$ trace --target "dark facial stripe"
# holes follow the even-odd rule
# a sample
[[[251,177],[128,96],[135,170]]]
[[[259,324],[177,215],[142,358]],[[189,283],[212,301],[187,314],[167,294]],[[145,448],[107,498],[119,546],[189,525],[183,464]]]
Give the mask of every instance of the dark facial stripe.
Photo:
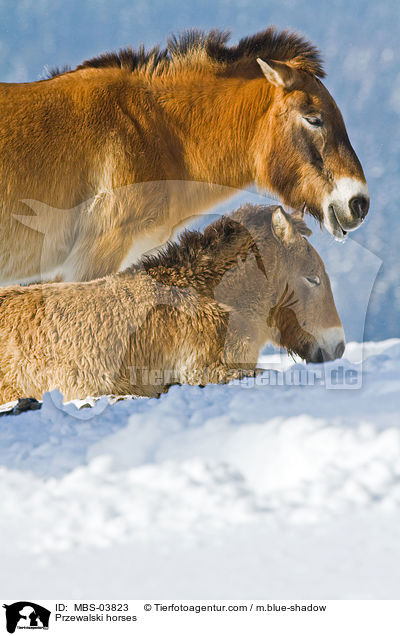
[[[323,170],[323,159],[320,153],[316,147],[315,142],[313,141],[310,133],[303,129],[295,129],[292,134],[293,145],[296,150],[299,151],[304,161],[310,164],[320,172]]]

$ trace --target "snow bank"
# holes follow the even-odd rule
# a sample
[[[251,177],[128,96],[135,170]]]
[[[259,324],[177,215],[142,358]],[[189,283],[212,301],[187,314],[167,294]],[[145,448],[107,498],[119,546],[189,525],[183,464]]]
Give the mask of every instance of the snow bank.
[[[110,404],[106,397],[96,402],[93,408],[78,409],[75,404],[64,404],[58,391],[45,395],[42,409],[15,416],[3,416],[0,421],[0,534],[3,546],[17,554],[41,555],[84,548],[110,547],[133,541],[160,543],[167,533],[175,533],[187,546],[219,533],[223,527],[240,527],[255,523],[297,525],[325,523],[339,515],[368,510],[397,511],[400,503],[400,430],[398,424],[400,378],[400,340],[366,344],[361,377],[362,348],[351,342],[342,362],[306,366],[275,356],[263,356],[264,368],[286,369],[286,379],[305,378],[298,373],[324,372],[326,378],[341,366],[362,378],[362,386],[355,389],[328,389],[320,383],[313,386],[263,386],[268,371],[249,388],[245,381],[234,386],[174,387],[158,400],[137,399]]]

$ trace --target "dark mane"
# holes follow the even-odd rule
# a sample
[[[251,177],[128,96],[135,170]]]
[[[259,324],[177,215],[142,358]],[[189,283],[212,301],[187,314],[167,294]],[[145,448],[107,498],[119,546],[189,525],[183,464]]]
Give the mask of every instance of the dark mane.
[[[202,231],[184,230],[176,241],[169,242],[155,254],[143,256],[133,268],[143,269],[151,276],[166,285],[186,286],[190,285],[203,291],[213,289],[220,281],[225,273],[237,265],[239,256],[243,262],[252,253],[260,270],[267,276],[258,245],[264,245],[268,233],[272,236],[271,223],[272,214],[276,206],[269,206],[245,204],[230,216],[223,216]],[[312,233],[301,219],[287,215],[297,233],[308,236]]]
[[[224,216],[205,228],[204,232],[186,230],[179,236],[178,241],[170,242],[155,254],[143,256],[135,268],[143,269],[153,277],[165,284],[180,286],[193,285],[196,289],[208,290],[214,288],[220,281],[226,272],[236,266],[238,257],[244,262],[250,252],[254,254],[258,267],[265,274],[263,262],[253,237],[249,230],[241,223],[229,217]]]
[[[72,71],[72,68],[68,65],[64,65],[61,67],[54,67],[50,69],[47,68],[45,69],[44,78],[50,79],[57,76],[62,75],[71,71]]]
[[[253,242],[251,235],[241,223],[227,216],[223,216],[208,226],[202,231],[185,230],[181,233],[176,241],[170,241],[155,254],[143,256],[140,262],[141,266],[148,270],[154,267],[164,266],[180,268],[184,266],[193,265],[196,261],[205,260],[212,262],[213,257],[217,258],[222,249],[226,248],[230,251],[235,251],[232,246],[238,247],[238,242],[247,244]]]
[[[226,46],[225,42],[212,38],[206,45],[208,55],[214,59],[228,64],[238,62],[245,57],[262,57],[265,61],[273,60],[292,63],[292,65],[320,77],[325,76],[319,51],[315,46],[296,33],[286,30],[278,32],[273,26],[252,36],[242,38],[236,46]]]
[[[108,52],[86,61],[85,61],[76,68],[81,69],[90,67],[97,68],[111,67],[122,68],[131,71],[149,66],[151,64],[154,68],[158,66],[163,62],[168,61],[169,52],[167,48],[162,50],[157,45],[147,52],[142,45],[136,51],[129,47],[120,50],[118,53],[114,52]]]
[[[145,70],[151,73],[161,71],[179,61],[198,53],[205,52],[210,60],[225,66],[239,63],[243,60],[260,57],[266,61],[271,60],[290,62],[292,66],[303,70],[320,77],[325,76],[319,51],[316,47],[299,35],[289,31],[277,31],[273,26],[252,36],[242,38],[237,45],[230,47],[227,43],[231,34],[226,31],[212,30],[208,33],[195,29],[189,30],[177,35],[172,35],[167,41],[167,48],[161,49],[158,45],[147,51],[142,45],[136,50],[129,47],[115,52],[107,52],[83,62],[76,69],[109,67],[125,69],[130,71]],[[69,66],[62,69],[53,69],[48,72],[48,77],[53,77],[70,71]],[[200,58],[195,55],[193,60],[199,62]]]

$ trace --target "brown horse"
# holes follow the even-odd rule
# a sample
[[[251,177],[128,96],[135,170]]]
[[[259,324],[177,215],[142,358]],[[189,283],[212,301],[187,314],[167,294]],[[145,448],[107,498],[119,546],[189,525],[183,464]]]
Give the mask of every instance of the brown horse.
[[[168,245],[161,253],[145,258],[125,271],[89,282],[53,283],[24,287],[9,287],[0,291],[0,402],[26,396],[40,398],[44,392],[58,387],[67,399],[106,394],[133,394],[157,396],[172,383],[205,384],[209,382],[225,382],[254,371],[260,350],[267,341],[283,346],[309,361],[318,362],[340,357],[344,350],[344,333],[335,305],[328,277],[321,259],[305,238],[310,232],[301,220],[287,215],[280,207],[244,206],[231,217],[224,217],[206,228],[204,232],[185,232],[179,241]]]
[[[170,40],[165,50],[125,50],[86,61],[73,71],[59,73],[48,79],[30,84],[0,84],[0,280],[4,283],[38,277],[58,268],[65,280],[86,280],[118,270],[122,264],[132,263],[132,256],[169,239],[173,229],[190,216],[205,210],[230,191],[221,186],[241,188],[254,182],[278,195],[285,203],[295,209],[304,208],[339,238],[358,227],[368,211],[369,197],[361,165],[350,144],[339,109],[319,78],[324,76],[318,50],[298,35],[271,29],[241,40],[237,46],[227,46],[227,34],[191,32]],[[33,216],[26,203],[41,214],[39,219]]]

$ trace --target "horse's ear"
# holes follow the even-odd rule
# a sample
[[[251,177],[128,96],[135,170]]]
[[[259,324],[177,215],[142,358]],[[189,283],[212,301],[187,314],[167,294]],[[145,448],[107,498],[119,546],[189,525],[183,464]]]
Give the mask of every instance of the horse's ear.
[[[295,233],[292,224],[285,213],[282,207],[278,206],[272,214],[272,221],[271,219],[273,233],[277,239],[285,245],[289,245],[294,239]]]
[[[290,91],[294,87],[295,79],[295,73],[293,69],[285,63],[269,60],[268,63],[260,58],[256,58],[264,75],[269,82],[276,86],[281,86]]]

